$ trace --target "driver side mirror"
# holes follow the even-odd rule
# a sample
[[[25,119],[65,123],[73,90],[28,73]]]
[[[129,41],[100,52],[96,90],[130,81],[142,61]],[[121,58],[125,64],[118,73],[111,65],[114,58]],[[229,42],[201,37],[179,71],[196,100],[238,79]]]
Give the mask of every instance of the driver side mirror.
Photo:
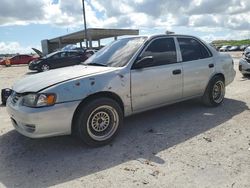
[[[147,56],[145,57],[144,57],[140,59],[134,64],[133,68],[136,69],[144,68],[153,66],[154,64],[154,60],[153,56]]]

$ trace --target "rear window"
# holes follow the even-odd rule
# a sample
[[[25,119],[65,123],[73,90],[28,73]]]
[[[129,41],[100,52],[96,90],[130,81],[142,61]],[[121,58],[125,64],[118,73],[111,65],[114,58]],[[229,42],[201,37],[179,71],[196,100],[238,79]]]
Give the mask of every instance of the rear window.
[[[31,57],[27,55],[26,55],[19,56],[23,59]]]

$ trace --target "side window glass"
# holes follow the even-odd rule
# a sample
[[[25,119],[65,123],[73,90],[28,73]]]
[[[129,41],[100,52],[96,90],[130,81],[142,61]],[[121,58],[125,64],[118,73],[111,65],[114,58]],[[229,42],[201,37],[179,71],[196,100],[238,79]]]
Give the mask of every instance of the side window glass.
[[[147,48],[141,56],[141,58],[148,56],[152,56],[154,60],[154,66],[158,66],[163,65],[175,63],[177,62],[177,57],[175,43],[173,38],[161,38],[153,41]]]
[[[15,61],[19,60],[19,56],[16,56],[11,59],[14,61]]]
[[[62,55],[59,57],[63,58],[67,57],[67,53],[65,52],[63,52],[59,55]]]
[[[54,55],[50,58],[54,59],[57,59],[61,57],[61,53],[58,53]]]
[[[74,57],[79,56],[79,54],[75,52],[68,52],[68,57]]]
[[[192,38],[178,38],[178,41],[179,43],[182,56],[182,60],[185,62],[186,61],[191,61],[201,59],[203,59],[211,57],[211,53],[209,53],[208,49],[205,48],[201,43],[196,40]]]
[[[26,59],[30,57],[26,55],[22,55],[21,57],[20,55],[21,59]]]

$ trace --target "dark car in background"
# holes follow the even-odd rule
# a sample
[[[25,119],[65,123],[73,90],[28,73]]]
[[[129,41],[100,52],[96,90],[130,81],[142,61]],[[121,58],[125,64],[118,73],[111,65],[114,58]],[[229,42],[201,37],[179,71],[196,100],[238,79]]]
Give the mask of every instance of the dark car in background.
[[[24,64],[28,64],[32,61],[37,59],[39,57],[31,56],[33,55],[28,55],[22,54],[24,55],[16,55],[10,58],[8,58],[10,62],[10,65],[17,65]],[[2,60],[0,60],[0,65],[6,65],[6,58]]]
[[[48,70],[57,68],[75,65],[79,64],[87,59],[96,52],[93,50],[77,51],[79,50],[69,50],[67,51],[57,51],[52,53],[45,56],[42,55],[42,53],[39,53],[40,57],[39,59],[32,61],[29,65],[29,69],[32,70],[36,70],[40,72],[48,71]]]
[[[232,47],[227,50],[229,51],[240,51],[240,46],[232,46]]]
[[[225,45],[223,46],[218,50],[221,52],[225,52],[229,51],[229,49],[233,46]]]

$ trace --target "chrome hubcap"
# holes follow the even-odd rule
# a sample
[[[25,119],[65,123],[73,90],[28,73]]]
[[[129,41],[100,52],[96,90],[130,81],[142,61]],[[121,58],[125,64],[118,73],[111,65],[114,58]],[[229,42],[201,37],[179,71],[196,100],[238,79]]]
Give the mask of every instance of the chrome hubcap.
[[[105,112],[99,112],[95,114],[93,118],[91,123],[93,127],[94,130],[98,132],[104,131],[108,126],[110,122],[110,120],[109,115]]]
[[[87,123],[87,131],[90,137],[95,140],[100,141],[104,141],[110,138],[116,131],[118,127],[119,123],[119,116],[116,110],[112,107],[107,105],[103,105],[103,106],[98,107],[92,111],[88,118]]]
[[[221,81],[217,81],[214,86],[213,89],[212,95],[213,97],[214,102],[219,103],[224,99],[225,91],[224,83]]]
[[[49,66],[47,65],[42,65],[42,70],[44,71],[48,71],[49,70]]]

